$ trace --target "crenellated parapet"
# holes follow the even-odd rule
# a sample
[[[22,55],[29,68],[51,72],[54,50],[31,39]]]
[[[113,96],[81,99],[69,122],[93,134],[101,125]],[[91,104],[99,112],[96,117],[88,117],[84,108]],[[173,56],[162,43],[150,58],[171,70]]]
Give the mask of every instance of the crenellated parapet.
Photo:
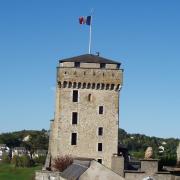
[[[76,82],[64,81],[63,82],[59,81],[58,83],[58,87],[61,88],[66,88],[81,89],[89,89],[104,90],[112,90],[119,91],[121,89],[121,85],[119,84],[112,84],[106,83],[108,84],[100,83],[92,83],[82,82],[84,83],[80,82]]]

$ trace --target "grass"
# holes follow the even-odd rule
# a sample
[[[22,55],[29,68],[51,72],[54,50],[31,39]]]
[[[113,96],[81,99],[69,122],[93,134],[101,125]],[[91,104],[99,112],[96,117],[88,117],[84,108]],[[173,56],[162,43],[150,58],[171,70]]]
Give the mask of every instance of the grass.
[[[6,164],[0,163],[0,180],[33,180],[35,176],[35,172],[36,170],[40,170],[41,168],[41,166],[36,166],[28,168],[22,168],[20,167],[16,168],[11,164]]]

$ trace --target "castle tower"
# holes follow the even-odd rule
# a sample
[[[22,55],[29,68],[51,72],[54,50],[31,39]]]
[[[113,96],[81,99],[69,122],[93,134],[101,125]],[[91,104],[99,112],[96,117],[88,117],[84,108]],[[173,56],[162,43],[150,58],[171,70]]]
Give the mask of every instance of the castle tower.
[[[57,69],[57,77],[56,100],[55,120],[52,125],[49,151],[51,155],[52,159],[59,155],[71,155],[74,157],[82,157],[95,159],[109,168],[111,167],[111,159],[113,154],[117,154],[118,144],[119,107],[119,92],[121,88],[123,72],[120,68],[120,63],[91,54],[87,54],[67,59],[64,59],[59,62],[59,66]]]

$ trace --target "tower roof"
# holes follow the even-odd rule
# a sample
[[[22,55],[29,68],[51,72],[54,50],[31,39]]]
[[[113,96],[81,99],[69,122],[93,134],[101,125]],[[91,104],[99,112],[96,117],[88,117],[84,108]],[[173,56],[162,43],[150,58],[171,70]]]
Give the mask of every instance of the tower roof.
[[[77,56],[70,58],[60,60],[60,62],[76,62],[91,63],[102,63],[113,64],[117,64],[121,65],[121,63],[119,62],[104,58],[105,57],[101,57],[97,55],[89,54],[85,54],[83,55]]]

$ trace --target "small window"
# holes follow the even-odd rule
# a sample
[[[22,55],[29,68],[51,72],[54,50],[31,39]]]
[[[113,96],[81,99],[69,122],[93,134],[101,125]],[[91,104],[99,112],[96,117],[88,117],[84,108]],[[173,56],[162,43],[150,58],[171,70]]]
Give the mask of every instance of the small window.
[[[80,62],[75,62],[74,65],[76,67],[80,67]]]
[[[120,64],[117,64],[117,69],[121,68],[120,67]]]
[[[102,159],[97,159],[97,162],[101,164],[102,164]]]
[[[98,130],[98,135],[101,136],[103,135],[103,127],[99,127]]]
[[[77,112],[72,112],[72,124],[77,124],[78,114]]]
[[[90,101],[91,103],[92,99],[92,94],[89,94],[88,97],[88,101]]]
[[[100,68],[105,68],[106,66],[106,64],[105,63],[101,63],[100,66]]]
[[[76,145],[77,143],[77,133],[72,133],[71,136],[71,145]]]
[[[73,102],[78,102],[78,90],[73,90]]]
[[[102,143],[98,143],[98,151],[102,151]]]
[[[103,106],[99,106],[99,114],[103,114]]]

